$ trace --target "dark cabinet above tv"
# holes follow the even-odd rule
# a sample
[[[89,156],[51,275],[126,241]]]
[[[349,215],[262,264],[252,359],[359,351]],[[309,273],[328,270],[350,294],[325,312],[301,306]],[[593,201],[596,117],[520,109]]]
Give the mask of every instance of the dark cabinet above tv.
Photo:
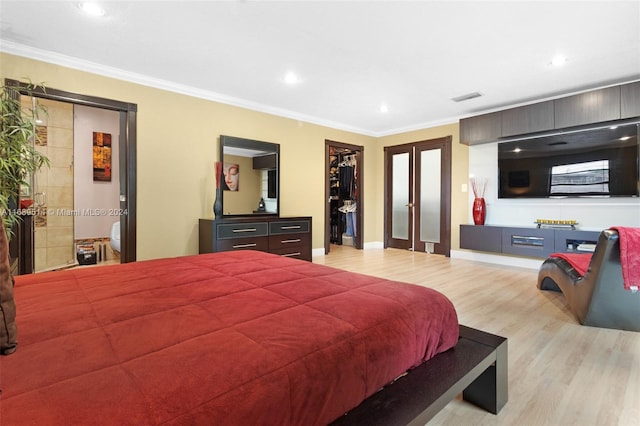
[[[474,141],[472,144],[496,141],[498,139],[502,136],[502,112],[498,112],[494,113],[484,114],[465,119],[460,121],[460,141]]]
[[[620,86],[615,86],[558,99],[554,101],[555,113],[555,128],[559,129],[596,123],[620,119]]]
[[[523,135],[533,134],[594,124],[640,117],[640,82],[636,82],[595,90],[575,95],[471,117],[460,120],[460,143],[470,145],[502,141]]]
[[[640,116],[640,81],[628,84],[621,86],[621,118],[626,119]]]
[[[501,137],[505,137],[525,134],[545,131],[554,129],[554,105],[553,101],[543,102],[502,111],[502,128]]]

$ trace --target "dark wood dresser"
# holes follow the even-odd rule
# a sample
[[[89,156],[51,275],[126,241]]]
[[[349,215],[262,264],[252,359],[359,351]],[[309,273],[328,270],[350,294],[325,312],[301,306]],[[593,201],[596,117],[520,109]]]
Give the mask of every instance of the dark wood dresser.
[[[311,217],[248,216],[218,219],[199,219],[199,253],[206,253],[237,250],[258,250],[295,258],[311,261],[312,225]]]

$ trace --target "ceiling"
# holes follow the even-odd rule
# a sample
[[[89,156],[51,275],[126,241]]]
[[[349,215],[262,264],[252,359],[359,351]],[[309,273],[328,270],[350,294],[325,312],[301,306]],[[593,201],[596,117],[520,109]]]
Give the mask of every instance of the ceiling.
[[[0,50],[160,88],[305,121],[374,136],[380,136],[453,122],[460,118],[505,107],[640,79],[640,1],[279,1],[103,1],[104,16],[86,16],[73,1],[14,1],[0,0]],[[457,103],[451,99],[477,91],[483,96]],[[568,58],[564,66],[554,67],[549,63],[558,53]],[[300,80],[295,84],[285,84],[284,75],[292,70]],[[380,112],[381,105],[387,105],[388,112]]]

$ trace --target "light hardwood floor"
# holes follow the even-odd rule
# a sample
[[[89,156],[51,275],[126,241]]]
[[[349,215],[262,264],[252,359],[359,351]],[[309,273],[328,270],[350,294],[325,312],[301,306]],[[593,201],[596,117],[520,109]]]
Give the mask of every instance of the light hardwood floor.
[[[460,323],[508,338],[509,376],[509,401],[498,415],[490,414],[458,398],[449,403],[428,425],[626,425],[640,425],[640,333],[581,326],[568,310],[562,293],[541,291],[536,288],[537,270],[510,268],[428,254],[392,249],[357,250],[350,247],[332,246],[329,255],[313,257],[313,262],[342,269],[430,287],[446,295],[455,305]]]

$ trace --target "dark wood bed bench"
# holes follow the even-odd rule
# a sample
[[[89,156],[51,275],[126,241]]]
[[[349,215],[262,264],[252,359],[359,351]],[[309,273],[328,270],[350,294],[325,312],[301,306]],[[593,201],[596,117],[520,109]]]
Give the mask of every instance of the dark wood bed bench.
[[[455,347],[436,356],[370,397],[351,411],[331,424],[335,426],[344,425],[423,425],[436,415],[440,410],[462,392],[464,399],[496,415],[508,400],[508,378],[507,339],[472,328],[460,325],[460,339]]]

